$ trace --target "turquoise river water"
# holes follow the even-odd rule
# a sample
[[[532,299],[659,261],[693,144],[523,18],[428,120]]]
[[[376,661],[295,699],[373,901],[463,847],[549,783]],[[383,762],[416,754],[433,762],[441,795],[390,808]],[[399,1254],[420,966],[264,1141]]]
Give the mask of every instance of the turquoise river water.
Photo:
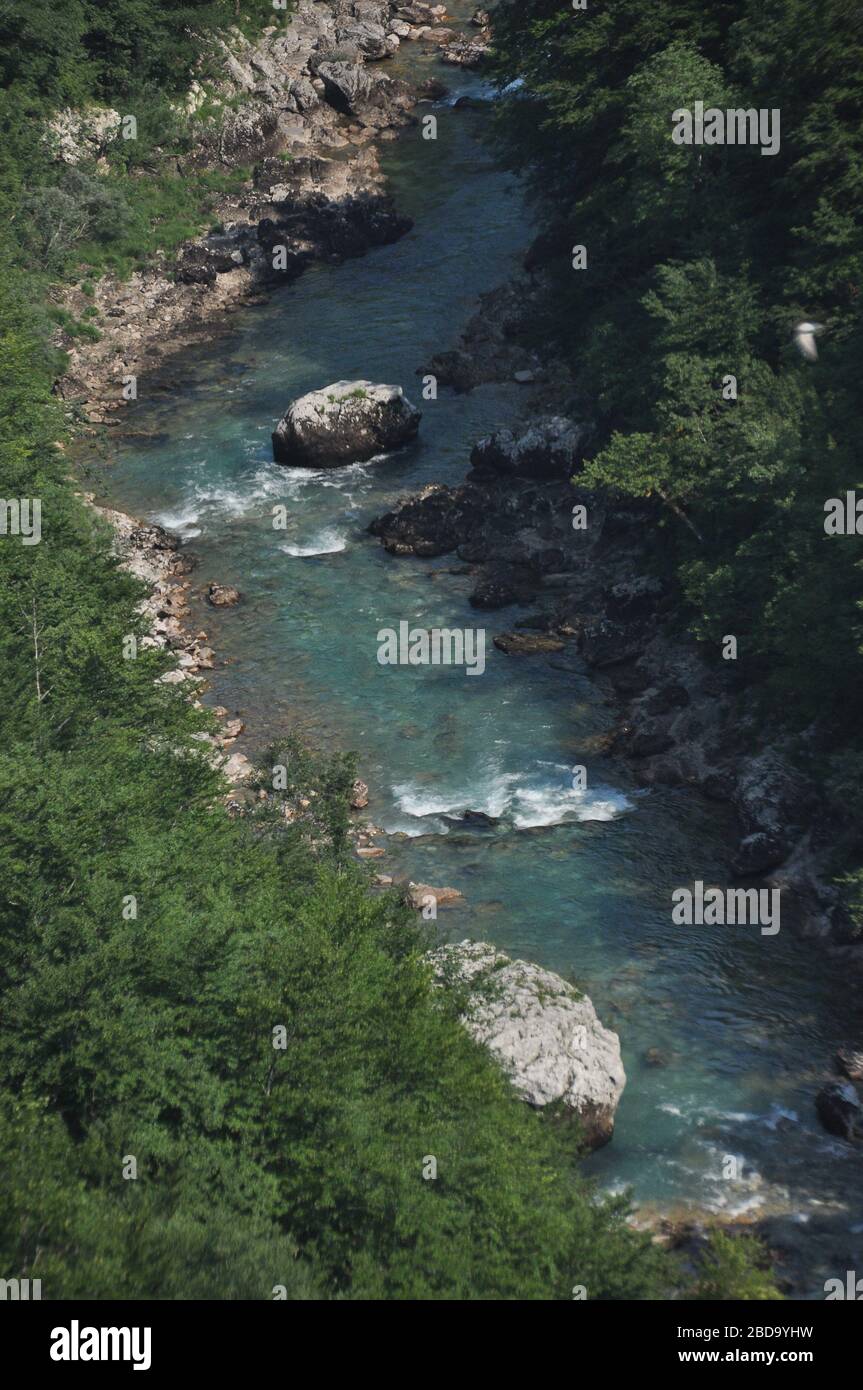
[[[628,1078],[612,1143],[587,1161],[602,1186],[630,1186],[638,1203],[682,1214],[693,1207],[770,1217],[773,1245],[796,1274],[799,1294],[820,1297],[824,1278],[863,1268],[863,1168],[859,1154],[819,1128],[812,1101],[831,1051],[855,1029],[854,994],[817,945],[748,928],[679,927],[671,924],[671,890],[695,879],[726,882],[727,822],[722,812],[683,790],[638,790],[619,767],[590,753],[612,717],[584,670],[556,670],[552,659],[507,657],[490,646],[492,633],[510,629],[520,610],[479,614],[467,604],[470,579],[449,573],[454,560],[394,560],[365,531],[370,519],[429,481],[460,482],[475,438],[514,417],[519,387],[491,386],[422,403],[416,371],[435,351],[453,345],[480,292],[503,282],[533,235],[517,182],[495,167],[478,136],[484,114],[452,108],[453,95],[481,90],[479,80],[404,45],[412,75],[424,65],[451,83],[451,96],[435,106],[439,139],[427,142],[414,126],[381,150],[392,193],[416,225],[404,240],[337,267],[316,267],[261,306],[236,314],[232,333],[177,362],[175,389],[138,403],[133,424],[151,435],[123,442],[101,489],[114,503],[176,530],[200,560],[195,582],[216,579],[239,586],[245,601],[238,609],[195,613],[221,659],[206,699],[243,713],[253,746],[291,728],[321,747],[357,750],[375,824],[396,833],[375,869],[462,889],[465,903],[440,911],[439,928],[446,937],[476,936],[575,978],[588,989],[602,1019],[620,1034]],[[340,378],[401,382],[424,412],[418,443],[383,460],[323,473],[274,465],[270,429],[293,397]],[[461,668],[378,665],[376,632],[406,619],[415,627],[486,627],[490,649],[484,675],[469,678]],[[470,807],[501,818],[491,830],[463,830],[443,819]],[[578,762],[588,767],[588,790],[573,792],[570,768]],[[271,509],[281,501],[290,511],[287,531],[273,531]],[[739,1158],[737,1178],[723,1177],[725,1155]],[[658,1049],[666,1065],[650,1066],[647,1049]]]

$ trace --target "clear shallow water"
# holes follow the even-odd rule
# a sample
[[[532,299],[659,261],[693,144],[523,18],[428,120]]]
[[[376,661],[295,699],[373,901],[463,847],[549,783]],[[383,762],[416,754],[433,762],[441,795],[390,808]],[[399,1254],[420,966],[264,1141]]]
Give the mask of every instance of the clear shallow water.
[[[723,813],[680,790],[642,792],[592,749],[612,716],[577,661],[506,657],[491,646],[491,635],[510,628],[523,610],[479,614],[466,603],[470,585],[455,558],[394,561],[365,530],[371,518],[428,481],[461,481],[472,441],[519,409],[519,388],[505,385],[422,403],[416,369],[455,340],[479,293],[504,281],[532,233],[517,185],[494,167],[476,137],[483,116],[439,105],[436,143],[410,129],[383,153],[396,200],[417,224],[403,241],[338,267],[316,267],[265,305],[235,316],[235,333],[177,364],[176,389],[136,408],[133,427],[155,432],[121,447],[105,488],[111,500],[183,534],[200,561],[194,580],[236,583],[246,598],[240,609],[196,613],[222,660],[207,698],[242,712],[253,744],[295,728],[319,746],[357,749],[376,824],[396,833],[377,869],[463,890],[465,903],[440,912],[442,934],[478,936],[578,979],[622,1041],[628,1078],[613,1143],[588,1161],[606,1186],[630,1185],[644,1204],[774,1212],[777,1245],[792,1252],[802,1291],[818,1297],[825,1277],[863,1266],[861,1156],[821,1131],[812,1107],[821,1072],[836,1044],[855,1031],[854,995],[817,948],[790,937],[761,938],[751,928],[684,928],[671,924],[670,891],[697,878],[726,882]],[[270,431],[291,398],[345,376],[400,382],[424,412],[418,443],[389,458],[336,471],[284,470],[271,462]],[[376,632],[404,620],[418,627],[485,627],[489,635],[486,672],[473,678],[454,668],[380,667]],[[456,92],[480,89],[472,76],[441,69],[415,50],[404,61],[442,75]],[[444,820],[469,807],[502,818],[491,831],[467,831]],[[588,790],[573,792],[570,768],[578,762],[588,767]],[[289,508],[288,531],[272,530],[271,509],[278,502]],[[744,1160],[738,1181],[720,1176],[727,1153]],[[659,1049],[666,1066],[649,1066],[647,1049]]]

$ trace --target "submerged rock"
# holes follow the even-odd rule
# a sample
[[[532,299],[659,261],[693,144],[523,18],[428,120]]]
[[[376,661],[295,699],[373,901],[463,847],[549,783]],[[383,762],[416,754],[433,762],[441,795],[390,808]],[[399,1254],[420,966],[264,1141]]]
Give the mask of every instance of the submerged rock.
[[[418,910],[423,909],[430,905],[429,899],[433,899],[435,906],[445,905],[461,899],[463,895],[460,891],[451,887],[433,887],[427,884],[409,882],[406,898],[410,906]]]
[[[578,1115],[589,1147],[597,1148],[612,1138],[615,1111],[626,1081],[617,1034],[601,1025],[591,1001],[557,975],[531,963],[512,959],[488,943],[463,942],[439,947],[428,955],[439,983],[468,988],[468,1001],[462,1020],[470,1035],[488,1048],[509,1075],[518,1094],[532,1106],[541,1107],[557,1102]]]
[[[314,467],[334,467],[371,458],[375,455],[402,445],[416,436],[422,414],[406,399],[401,386],[377,384],[364,380],[338,382],[299,398],[293,402],[272,435],[274,459],[280,463]]]
[[[818,1093],[815,1103],[818,1116],[825,1129],[830,1133],[849,1140],[859,1137],[863,1131],[863,1107],[856,1089],[850,1081],[829,1083]]]
[[[654,1068],[663,1068],[667,1066],[669,1060],[667,1054],[657,1047],[653,1046],[646,1050],[643,1056],[643,1061],[646,1066]]]
[[[482,35],[473,40],[464,35],[460,35],[441,49],[442,60],[447,63],[469,69],[473,69],[480,66],[488,54],[490,46],[488,42],[481,41]]]
[[[206,593],[207,602],[211,605],[217,607],[223,607],[234,606],[239,603],[241,596],[239,591],[234,587],[214,582],[208,586]]]
[[[493,610],[531,601],[537,590],[538,580],[536,571],[509,563],[489,565],[482,574],[469,597],[470,604],[475,608]]]
[[[525,655],[557,652],[563,650],[565,644],[562,638],[547,634],[505,633],[493,637],[494,646],[508,654]]]
[[[499,824],[499,818],[490,815],[483,811],[467,809],[460,815],[446,815],[442,817],[445,823],[462,828],[490,829]]]

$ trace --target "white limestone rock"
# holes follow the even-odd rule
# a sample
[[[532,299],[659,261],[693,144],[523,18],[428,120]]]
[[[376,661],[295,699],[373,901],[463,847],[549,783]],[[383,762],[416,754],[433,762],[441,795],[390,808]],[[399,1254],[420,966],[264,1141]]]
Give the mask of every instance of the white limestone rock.
[[[428,955],[439,984],[469,988],[468,1005],[461,1019],[472,1037],[489,1049],[510,1077],[518,1094],[532,1106],[541,1107],[558,1102],[579,1116],[585,1140],[595,1149],[612,1137],[615,1113],[626,1079],[617,1035],[602,1025],[589,998],[555,974],[532,963],[512,959],[489,943],[465,941],[438,947]]]
[[[275,462],[297,466],[334,467],[365,460],[406,443],[416,435],[422,414],[406,399],[401,386],[376,384],[366,380],[338,382],[300,397],[291,404],[272,435]]]

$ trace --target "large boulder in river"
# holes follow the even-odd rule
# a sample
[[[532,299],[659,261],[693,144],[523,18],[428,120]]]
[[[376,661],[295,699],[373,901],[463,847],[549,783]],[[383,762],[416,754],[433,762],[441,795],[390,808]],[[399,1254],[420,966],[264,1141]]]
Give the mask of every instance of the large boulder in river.
[[[626,1081],[617,1034],[601,1025],[590,999],[558,976],[532,963],[512,959],[488,943],[464,941],[435,948],[428,956],[439,984],[466,991],[462,1021],[468,1032],[494,1055],[508,1075],[517,1093],[532,1106],[541,1107],[557,1102],[578,1115],[586,1142],[595,1149],[612,1137],[615,1111]]]
[[[401,386],[377,384],[365,380],[341,381],[305,395],[293,402],[272,435],[274,459],[279,463],[315,467],[335,467],[369,458],[402,445],[416,436],[422,414],[406,399]]]

